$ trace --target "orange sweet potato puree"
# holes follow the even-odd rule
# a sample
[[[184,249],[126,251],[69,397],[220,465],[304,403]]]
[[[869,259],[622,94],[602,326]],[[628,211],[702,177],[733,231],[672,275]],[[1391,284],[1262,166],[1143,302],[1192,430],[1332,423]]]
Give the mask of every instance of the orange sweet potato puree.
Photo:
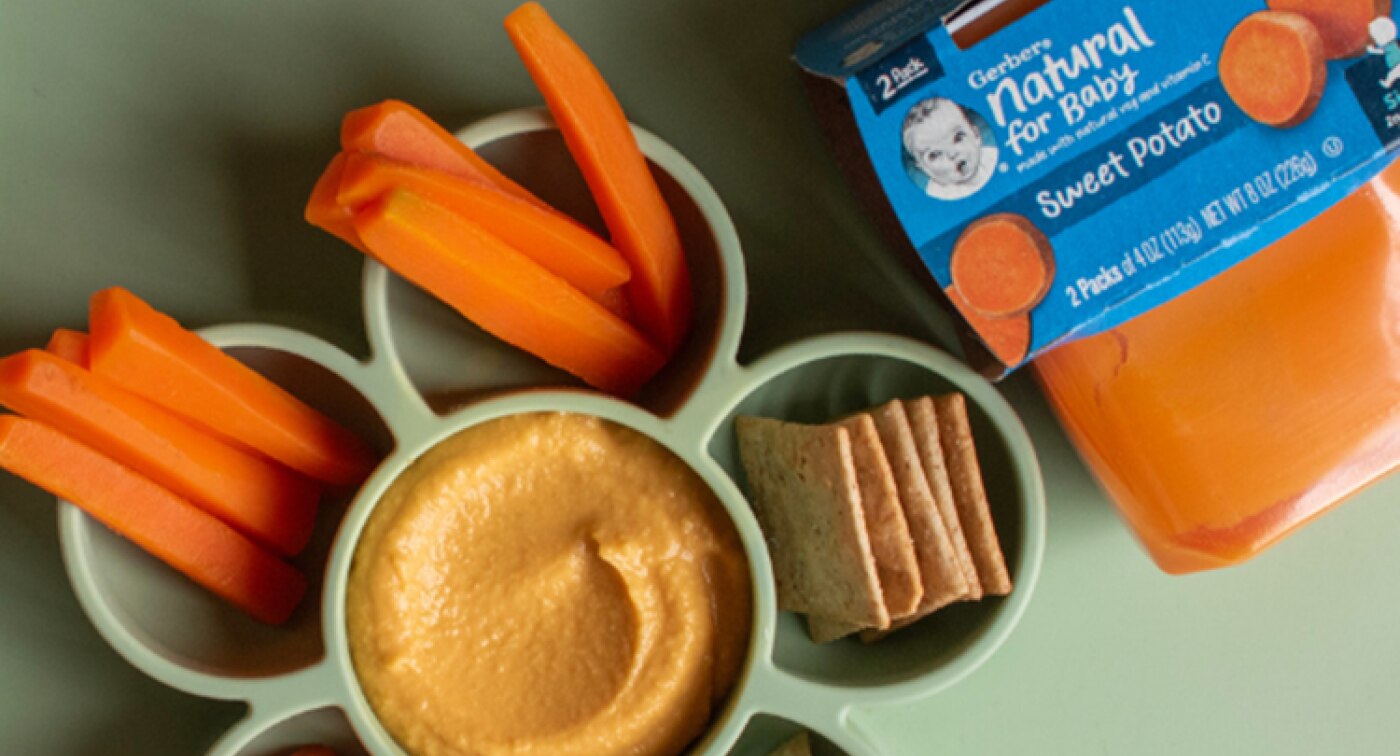
[[[556,756],[672,756],[700,733],[738,678],[748,644],[751,619],[750,575],[738,535],[711,490],[686,464],[652,439],[597,418],[565,413],[537,413],[497,419],[462,431],[427,452],[399,477],[379,501],[357,548],[347,592],[347,624],[353,661],[364,695],[388,731],[413,756],[550,754]]]
[[[1356,491],[1396,468],[1400,460],[1400,168],[1399,164],[1297,232],[1195,290],[1115,330],[1060,348],[1034,364],[1044,391],[1078,449],[1157,563],[1167,572],[1184,573],[1234,564],[1252,557]]]

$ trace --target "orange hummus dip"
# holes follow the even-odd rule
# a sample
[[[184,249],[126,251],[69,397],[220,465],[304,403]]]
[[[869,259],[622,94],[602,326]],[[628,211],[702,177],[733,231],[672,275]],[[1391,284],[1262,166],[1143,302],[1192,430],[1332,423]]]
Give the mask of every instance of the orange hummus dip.
[[[347,600],[349,646],[363,693],[386,729],[406,751],[417,756],[527,754],[606,756],[610,754],[678,754],[700,734],[741,671],[751,628],[751,598],[747,562],[736,532],[713,493],[687,465],[654,441],[623,427],[583,414],[539,413],[498,419],[463,431],[425,453],[389,488],[368,522],[352,564]]]

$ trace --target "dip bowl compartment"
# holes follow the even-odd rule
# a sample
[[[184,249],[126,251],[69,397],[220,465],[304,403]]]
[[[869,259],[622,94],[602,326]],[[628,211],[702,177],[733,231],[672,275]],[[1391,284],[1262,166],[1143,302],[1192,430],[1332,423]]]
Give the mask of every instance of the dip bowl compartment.
[[[798,342],[745,367],[737,359],[747,294],[742,254],[734,226],[713,188],[678,152],[640,128],[636,133],[679,223],[694,281],[697,314],[691,338],[666,369],[630,402],[598,395],[565,374],[499,342],[374,262],[366,262],[363,294],[371,357],[361,362],[310,336],[279,328],[247,324],[207,329],[204,336],[369,438],[387,455],[360,491],[331,494],[322,504],[320,528],[311,548],[295,562],[313,583],[307,599],[285,628],[263,627],[223,606],[68,504],[59,509],[65,562],[82,605],[106,640],[137,668],[168,685],[199,696],[247,702],[249,714],[210,748],[213,756],[275,756],[315,742],[330,745],[341,754],[401,755],[363,697],[351,660],[345,622],[346,586],[360,536],[383,492],[412,462],[443,439],[477,424],[520,413],[560,411],[597,416],[648,436],[679,457],[710,487],[733,522],[749,562],[753,602],[747,658],[738,682],[690,754],[766,754],[782,734],[811,729],[819,753],[861,756],[908,751],[897,744],[873,742],[848,721],[857,706],[894,703],[944,690],[988,658],[1011,631],[1033,593],[1044,546],[1045,506],[1038,465],[1025,430],[992,386],[945,353],[911,340],[875,334],[841,334]],[[745,495],[747,483],[736,457],[732,423],[738,413],[817,423],[897,397],[908,398],[954,390],[966,394],[994,514],[1015,587],[1011,596],[947,609],[874,646],[848,640],[820,647],[810,644],[800,618],[778,612],[767,546]],[[504,113],[467,128],[458,136],[545,199],[597,230],[602,224],[548,114],[534,109]]]
[[[244,756],[289,756],[301,747],[312,745],[323,745],[333,748],[338,756],[368,756],[369,752],[358,739],[344,712],[334,706],[296,712],[277,720],[246,720],[227,734],[215,748],[215,752],[235,753]]]
[[[867,645],[852,639],[818,645],[810,640],[804,618],[784,612],[777,622],[773,660],[778,668],[811,682],[845,688],[848,700],[886,701],[899,691],[917,696],[946,688],[980,665],[1009,634],[1027,605],[1036,581],[1044,547],[1042,514],[1024,507],[1024,502],[1044,499],[1038,470],[1015,462],[1033,452],[1019,432],[1018,421],[991,386],[958,361],[942,352],[900,339],[874,334],[848,334],[812,339],[773,353],[747,369],[749,387],[711,436],[710,451],[747,494],[750,490],[737,456],[733,417],[746,414],[817,425],[897,399],[961,392],[965,395],[994,522],[1014,588],[1008,597],[952,604],[879,642]]]

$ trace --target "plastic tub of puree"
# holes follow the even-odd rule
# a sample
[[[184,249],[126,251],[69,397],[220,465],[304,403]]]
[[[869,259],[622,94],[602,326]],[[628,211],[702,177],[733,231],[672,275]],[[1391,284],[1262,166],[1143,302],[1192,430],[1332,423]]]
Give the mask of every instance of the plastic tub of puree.
[[[434,444],[472,425],[517,413],[564,411],[597,416],[647,435],[680,457],[711,487],[733,521],[749,561],[754,599],[746,664],[730,695],[690,754],[764,754],[800,727],[813,732],[818,753],[861,755],[907,752],[913,744],[884,743],[853,726],[850,714],[860,706],[902,702],[944,691],[984,662],[1011,632],[1033,594],[1044,548],[1046,507],[1038,465],[1028,436],[1008,405],[990,385],[947,354],[912,340],[868,333],[827,336],[796,343],[747,366],[737,361],[747,295],[743,259],[734,225],[709,183],[680,154],[646,131],[636,131],[681,229],[694,279],[697,309],[693,334],[671,363],[631,402],[585,390],[575,379],[497,341],[376,263],[366,263],[362,298],[372,356],[362,362],[308,335],[262,324],[207,328],[206,338],[379,444],[388,455],[361,489],[327,497],[314,543],[295,562],[313,582],[307,598],[286,627],[264,627],[226,606],[68,504],[59,513],[64,560],[81,604],[105,639],[133,665],[162,683],[197,696],[247,703],[248,714],[210,747],[210,756],[273,756],[306,744],[326,744],[341,754],[403,754],[378,721],[356,682],[345,630],[346,586],[358,539],[379,498],[400,473]],[[966,394],[998,532],[1015,585],[1010,597],[950,607],[877,645],[846,641],[820,647],[810,643],[801,619],[778,611],[766,543],[749,505],[733,439],[732,418],[743,413],[818,422],[898,397],[909,398],[955,390]],[[595,208],[547,113],[524,109],[489,118],[462,131],[460,137],[563,211],[600,228]]]
[[[1181,297],[1108,332],[1064,346],[1036,360],[1035,369],[1049,401],[1079,451],[1151,557],[1166,572],[1179,574],[1232,566],[1254,558],[1400,465],[1400,199],[1400,164],[1396,164],[1298,230]]]

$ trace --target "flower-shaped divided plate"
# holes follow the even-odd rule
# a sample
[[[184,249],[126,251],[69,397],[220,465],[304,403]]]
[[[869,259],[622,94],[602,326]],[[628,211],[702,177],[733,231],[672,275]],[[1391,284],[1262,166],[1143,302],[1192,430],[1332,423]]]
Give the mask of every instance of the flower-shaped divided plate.
[[[345,589],[358,538],[382,493],[408,465],[439,441],[474,424],[516,413],[562,411],[594,415],[644,433],[675,453],[710,486],[734,521],[749,560],[754,598],[751,639],[743,674],[693,754],[764,754],[800,727],[814,731],[817,752],[863,756],[909,750],[856,729],[849,715],[859,706],[898,702],[944,690],[982,663],[1007,636],[1032,595],[1044,547],[1045,495],[1032,446],[1012,410],[989,384],[942,351],[905,339],[869,333],[833,335],[796,343],[747,366],[737,361],[747,289],[736,229],[714,191],[694,167],[665,143],[640,129],[636,132],[680,227],[693,274],[696,298],[695,328],[687,345],[635,400],[626,402],[590,392],[569,376],[497,341],[372,261],[364,274],[364,305],[372,357],[363,363],[308,335],[265,325],[232,325],[207,329],[205,337],[315,406],[378,442],[388,456],[360,490],[327,498],[316,539],[296,563],[314,582],[303,606],[285,627],[260,626],[207,594],[68,504],[59,510],[64,557],[81,604],[105,638],[133,665],[166,684],[194,695],[247,702],[250,713],[209,750],[215,756],[272,756],[308,743],[324,743],[344,754],[401,754],[366,702],[355,676],[346,638]],[[957,390],[966,394],[998,531],[1016,587],[1009,597],[953,606],[878,644],[813,645],[798,617],[778,612],[767,546],[746,498],[747,485],[736,455],[732,422],[740,413],[817,423],[885,401]],[[552,120],[541,110],[523,110],[492,117],[461,132],[461,138],[564,212],[600,228],[596,210]]]

